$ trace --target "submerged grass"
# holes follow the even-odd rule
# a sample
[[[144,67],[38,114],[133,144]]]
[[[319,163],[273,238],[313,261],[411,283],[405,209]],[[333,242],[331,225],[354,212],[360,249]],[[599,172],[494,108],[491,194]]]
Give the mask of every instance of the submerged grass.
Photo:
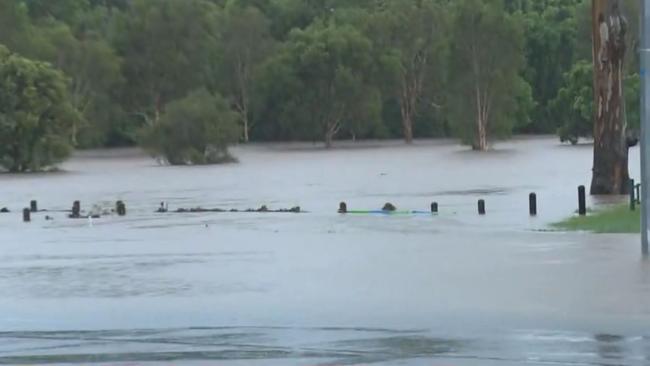
[[[585,216],[575,216],[558,223],[552,225],[555,229],[571,231],[587,231],[597,233],[640,233],[640,208],[632,212],[628,205],[617,205],[608,207],[602,210],[598,210]]]

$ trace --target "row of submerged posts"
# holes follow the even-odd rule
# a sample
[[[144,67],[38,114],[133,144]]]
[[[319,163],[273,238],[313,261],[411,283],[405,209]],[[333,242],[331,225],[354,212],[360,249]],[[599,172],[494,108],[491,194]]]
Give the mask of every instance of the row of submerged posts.
[[[162,202],[156,212],[159,213],[199,213],[222,212],[265,213],[305,213],[298,206],[287,209],[272,210],[263,205],[257,209],[238,210],[208,209],[199,208],[187,209],[180,208],[174,211],[169,211],[167,203]],[[381,210],[349,210],[346,202],[341,202],[338,209],[338,213],[343,214],[347,214],[398,213],[396,206],[391,203],[386,203]],[[93,212],[86,213],[82,213],[80,201],[74,201],[71,210],[66,210],[62,212],[69,212],[68,217],[72,219],[89,218],[99,218],[101,214]],[[630,206],[631,210],[635,210],[636,205],[640,203],[640,186],[630,179]],[[28,208],[23,208],[23,222],[30,222],[33,213],[44,212],[54,212],[56,211],[39,210],[37,200],[31,200]],[[578,215],[583,216],[587,215],[586,196],[586,190],[585,186],[578,186]],[[529,194],[528,199],[529,215],[533,217],[538,215],[538,209],[537,194],[534,192]],[[115,201],[115,208],[111,210],[111,213],[115,213],[119,216],[127,216],[126,204],[121,200]],[[430,211],[405,211],[401,213],[417,214],[422,213],[438,214],[440,207],[438,202],[432,202],[430,205]],[[477,213],[482,216],[487,214],[486,199],[479,199],[477,202]],[[1,208],[0,212],[9,212],[8,208]],[[45,216],[46,220],[51,220],[51,216]]]
[[[91,218],[99,218],[102,214],[97,212],[82,213],[81,208],[81,204],[78,200],[73,202],[72,208],[62,212],[69,212],[68,218],[72,219]],[[41,210],[38,209],[38,203],[35,199],[30,202],[29,208],[24,208],[22,212],[23,216],[23,222],[31,222],[32,214],[40,212],[55,212],[57,211]],[[116,213],[119,216],[126,216],[126,206],[124,202],[120,200],[115,202],[115,207],[112,211]],[[46,215],[45,220],[52,220],[52,216]],[[0,212],[9,212],[8,208],[3,208]]]
[[[395,206],[391,203],[386,203],[380,211],[362,211],[348,210],[348,206],[346,202],[341,202],[339,205],[338,213],[342,214],[355,213],[371,213],[375,212],[382,213],[393,213],[397,211]],[[529,194],[529,216],[537,216],[538,211],[537,208],[537,194],[533,192]],[[479,215],[487,215],[486,202],[484,199],[479,199],[477,202],[477,210]],[[430,213],[435,214],[439,213],[439,202],[432,202],[430,206]],[[410,211],[407,213],[429,213],[429,212],[419,211]]]

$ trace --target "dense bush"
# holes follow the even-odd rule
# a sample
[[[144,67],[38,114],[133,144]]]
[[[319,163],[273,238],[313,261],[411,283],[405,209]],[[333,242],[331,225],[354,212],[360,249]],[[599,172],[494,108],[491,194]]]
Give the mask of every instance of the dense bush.
[[[0,45],[0,165],[7,170],[14,172],[36,171],[53,166],[68,156],[70,152],[71,127],[78,118],[78,115],[70,103],[66,91],[66,84],[63,74],[45,63],[27,59],[12,53],[6,48]]]
[[[228,146],[239,139],[240,131],[237,121],[237,115],[231,111],[227,103],[222,97],[212,95],[204,90],[199,90],[182,99],[170,103],[157,124],[150,126],[144,130],[142,142],[146,149],[154,155],[173,165],[204,164],[213,164],[226,162],[234,160],[228,152]]]

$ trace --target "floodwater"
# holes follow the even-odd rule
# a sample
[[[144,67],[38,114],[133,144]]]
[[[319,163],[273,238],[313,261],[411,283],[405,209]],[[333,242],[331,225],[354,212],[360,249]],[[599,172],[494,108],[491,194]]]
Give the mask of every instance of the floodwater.
[[[641,259],[638,236],[552,232],[547,225],[574,213],[577,200],[576,186],[590,183],[591,146],[561,146],[552,138],[521,139],[497,145],[496,151],[479,155],[447,141],[422,141],[410,146],[394,143],[343,144],[329,152],[307,144],[250,146],[234,149],[241,163],[214,167],[163,167],[135,151],[85,152],[63,165],[63,173],[0,176],[0,207],[8,206],[13,213],[0,214],[0,364],[199,365],[650,365],[650,263]],[[127,217],[108,216],[92,221],[67,219],[60,210],[70,209],[73,200],[80,200],[85,211],[95,204],[111,207],[116,200],[126,201]],[[287,208],[298,205],[307,213],[240,213],[154,214],[161,200],[172,208]],[[432,200],[440,204],[440,215],[338,215],[338,202],[346,201],[349,209],[378,209],[387,201],[404,210],[427,210]],[[35,214],[29,224],[22,223],[20,211],[32,198],[51,212]],[[538,193],[539,217],[528,218],[528,193]],[[479,218],[475,210],[478,198],[486,199],[488,215]],[[638,176],[638,148],[631,155],[632,176]]]

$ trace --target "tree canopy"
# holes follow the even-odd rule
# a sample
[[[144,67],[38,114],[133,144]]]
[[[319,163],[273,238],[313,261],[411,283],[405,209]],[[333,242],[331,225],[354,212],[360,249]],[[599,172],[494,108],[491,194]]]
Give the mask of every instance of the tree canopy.
[[[0,46],[0,165],[11,172],[37,171],[42,168],[51,166],[65,158],[70,153],[69,132],[73,124],[78,117],[74,108],[68,98],[63,74],[45,63],[24,58],[11,52],[5,46]]]
[[[221,97],[241,128],[238,141],[319,140],[329,147],[338,139],[393,138],[454,137],[478,149],[487,149],[493,140],[519,133],[559,133],[570,142],[589,134],[592,122],[578,99],[590,89],[583,79],[591,58],[591,0],[207,0],[0,0],[0,41],[14,54],[35,62],[45,62],[62,74],[66,97],[77,116],[58,135],[67,137],[66,143],[77,148],[135,145],[140,142],[138,135],[162,122],[168,106],[200,89]],[[629,14],[627,42],[631,49],[638,44],[638,3],[626,2],[623,11]],[[627,57],[623,79],[634,87],[638,72],[638,57]],[[631,97],[626,97],[627,119],[637,119],[639,104]]]

